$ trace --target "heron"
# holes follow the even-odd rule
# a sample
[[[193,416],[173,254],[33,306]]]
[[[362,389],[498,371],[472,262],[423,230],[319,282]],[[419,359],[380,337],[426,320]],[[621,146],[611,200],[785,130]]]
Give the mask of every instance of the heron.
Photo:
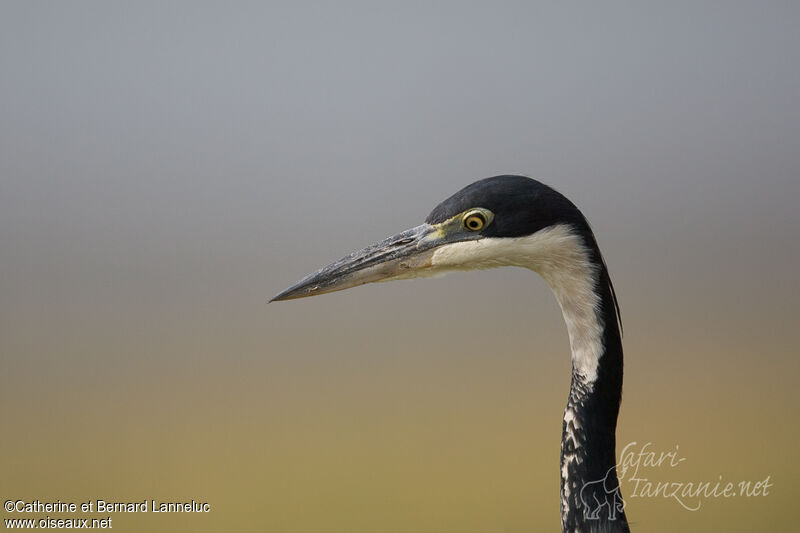
[[[423,223],[351,254],[314,272],[274,297],[271,301],[288,300],[329,293],[369,283],[432,276],[454,271],[463,271],[508,266],[523,267],[538,273],[550,287],[561,308],[571,346],[571,379],[567,404],[563,415],[560,461],[561,526],[563,532],[628,532],[629,528],[620,491],[615,451],[616,427],[621,401],[623,374],[622,326],[619,307],[608,269],[587,219],[573,203],[553,188],[529,177],[510,175],[500,175],[479,180],[463,188],[436,206]]]

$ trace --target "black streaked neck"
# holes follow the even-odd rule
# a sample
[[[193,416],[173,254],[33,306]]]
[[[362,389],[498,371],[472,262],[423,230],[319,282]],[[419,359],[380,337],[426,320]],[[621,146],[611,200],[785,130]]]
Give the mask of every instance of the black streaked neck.
[[[572,232],[558,244],[563,250],[557,267],[537,269],[551,287],[561,307],[570,338],[572,357],[572,375],[570,391],[562,428],[561,477],[562,528],[564,532],[610,531],[629,531],[616,472],[615,433],[621,398],[623,371],[623,357],[617,305],[609,275],[593,236],[588,230],[584,232]]]
[[[562,428],[561,473],[562,528],[564,532],[610,531],[629,531],[616,469],[615,438],[617,420],[621,398],[623,371],[623,359],[620,333],[611,287],[606,283],[600,290],[601,300],[598,315],[603,324],[602,343],[602,352],[598,359],[596,378],[591,382],[573,369],[570,391]],[[600,278],[607,277],[607,273],[600,272]]]

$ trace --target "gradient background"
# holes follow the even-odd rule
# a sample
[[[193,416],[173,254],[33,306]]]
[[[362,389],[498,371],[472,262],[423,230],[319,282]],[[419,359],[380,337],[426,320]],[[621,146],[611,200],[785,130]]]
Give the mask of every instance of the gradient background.
[[[704,501],[701,510],[689,513],[672,500],[628,498],[628,516],[638,531],[791,531],[797,519],[798,364],[800,184],[800,9],[795,2],[544,3],[520,2],[393,3],[5,2],[0,7],[0,390],[0,497],[7,499],[140,501],[146,499],[209,501],[213,511],[203,515],[113,515],[116,531],[425,532],[522,532],[559,529],[558,464],[561,420],[569,383],[568,340],[557,305],[545,283],[528,271],[506,269],[366,287],[310,300],[266,305],[268,298],[324,263],[421,221],[434,205],[474,179],[502,173],[525,173],[553,185],[578,204],[592,222],[615,281],[625,323],[626,382],[617,443],[652,441],[654,450],[680,449],[683,465],[650,472],[654,481],[758,480],[770,475],[774,485],[768,497]]]

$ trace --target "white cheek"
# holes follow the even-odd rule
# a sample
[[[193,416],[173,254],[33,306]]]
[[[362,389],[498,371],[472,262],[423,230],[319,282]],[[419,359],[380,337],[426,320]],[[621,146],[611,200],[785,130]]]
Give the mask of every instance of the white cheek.
[[[542,230],[530,236],[511,238],[491,238],[448,244],[437,248],[431,258],[431,267],[426,274],[445,273],[449,271],[483,269],[505,266],[525,267],[535,271],[549,284],[561,307],[571,343],[573,367],[590,384],[596,379],[598,362],[603,352],[602,336],[603,325],[598,312],[600,300],[595,291],[597,269],[590,261],[589,254],[580,237],[572,232],[568,226],[560,225]]]
[[[444,245],[436,248],[431,260],[431,264],[434,269],[446,270],[468,270],[492,268],[511,265],[506,254],[507,243],[502,243],[507,239],[480,239],[482,240],[460,242]]]

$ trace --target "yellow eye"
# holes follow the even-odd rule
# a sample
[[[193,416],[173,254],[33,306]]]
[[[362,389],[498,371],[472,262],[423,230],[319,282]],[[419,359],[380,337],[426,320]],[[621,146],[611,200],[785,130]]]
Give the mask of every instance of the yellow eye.
[[[480,231],[486,224],[486,219],[482,212],[470,212],[465,215],[463,219],[464,227],[471,231]]]

